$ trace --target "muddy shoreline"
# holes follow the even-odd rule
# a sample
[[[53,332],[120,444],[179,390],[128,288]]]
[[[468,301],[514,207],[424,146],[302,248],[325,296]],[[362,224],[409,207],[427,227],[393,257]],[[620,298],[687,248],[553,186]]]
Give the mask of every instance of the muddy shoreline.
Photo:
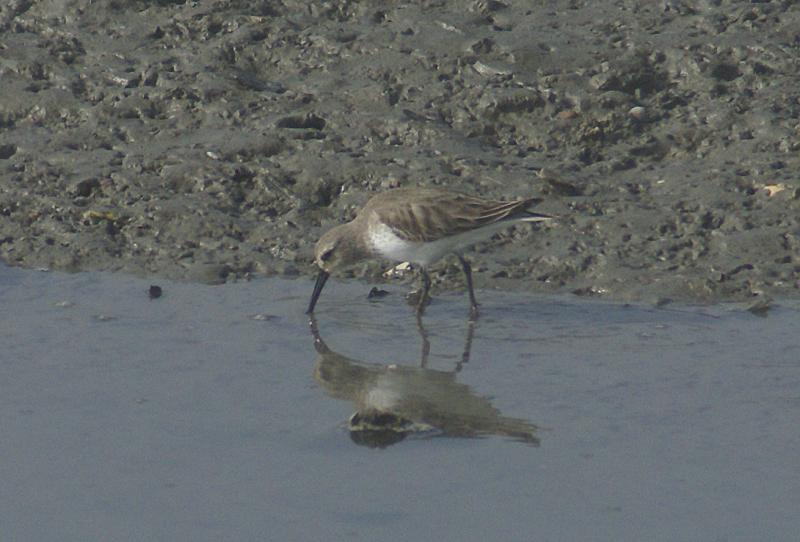
[[[800,85],[800,7],[792,2],[678,1],[646,3],[565,1],[525,5],[502,1],[432,2],[410,5],[363,2],[220,1],[213,2],[78,0],[61,4],[15,0],[0,6],[0,258],[13,265],[74,271],[105,270],[214,283],[261,275],[312,276],[311,247],[322,230],[347,219],[375,192],[397,186],[438,186],[496,198],[542,195],[541,211],[560,216],[558,223],[540,229],[520,228],[477,247],[472,256],[477,287],[596,295],[618,300],[711,302],[800,296]],[[458,287],[462,280],[455,261],[445,261],[432,270],[435,288]],[[347,274],[380,282],[387,266],[370,262]]]

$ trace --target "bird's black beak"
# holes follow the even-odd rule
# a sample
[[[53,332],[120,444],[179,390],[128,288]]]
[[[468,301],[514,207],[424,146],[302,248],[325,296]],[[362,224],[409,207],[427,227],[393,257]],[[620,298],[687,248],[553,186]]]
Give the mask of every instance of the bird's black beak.
[[[330,274],[324,270],[320,270],[319,274],[318,274],[314,288],[306,314],[312,314],[317,301],[326,282]]]

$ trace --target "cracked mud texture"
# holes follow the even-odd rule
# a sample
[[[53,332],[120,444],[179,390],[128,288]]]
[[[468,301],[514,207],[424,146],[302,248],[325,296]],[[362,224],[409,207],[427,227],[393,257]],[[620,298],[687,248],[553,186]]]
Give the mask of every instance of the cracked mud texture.
[[[397,186],[437,186],[495,198],[542,195],[541,211],[560,216],[557,223],[536,229],[523,226],[478,246],[472,255],[477,287],[575,293],[646,302],[743,300],[798,296],[800,288],[800,5],[787,1],[431,1],[415,3],[221,0],[217,1],[9,1],[0,6],[0,254],[9,264],[76,271],[101,269],[214,283],[257,275],[312,275],[311,250],[321,231],[350,218],[373,193]],[[435,288],[458,287],[463,281],[455,261],[447,259],[432,269]],[[379,281],[386,266],[372,261],[355,267],[348,275]]]

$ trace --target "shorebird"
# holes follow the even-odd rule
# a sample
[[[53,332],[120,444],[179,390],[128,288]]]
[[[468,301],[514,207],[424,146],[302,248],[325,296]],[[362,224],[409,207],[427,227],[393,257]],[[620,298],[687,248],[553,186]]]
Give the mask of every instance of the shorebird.
[[[417,314],[421,315],[427,302],[431,281],[426,269],[447,254],[455,253],[459,259],[466,279],[472,314],[476,315],[478,305],[475,298],[470,263],[462,256],[462,251],[477,242],[516,223],[546,221],[554,217],[533,212],[528,209],[542,200],[536,198],[508,201],[489,200],[460,193],[430,188],[400,188],[378,194],[371,198],[352,221],[335,227],[323,234],[315,246],[315,263],[320,269],[306,314],[312,313],[322,290],[331,272],[366,259],[382,259],[397,262],[409,262],[419,268],[422,283],[416,306]]]

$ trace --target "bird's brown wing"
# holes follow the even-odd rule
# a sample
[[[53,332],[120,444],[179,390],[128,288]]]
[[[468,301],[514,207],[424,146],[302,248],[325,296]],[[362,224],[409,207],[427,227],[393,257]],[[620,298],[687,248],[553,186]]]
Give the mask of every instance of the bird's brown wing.
[[[444,237],[461,233],[490,224],[513,218],[521,218],[525,216],[528,208],[540,200],[533,198],[515,201],[499,201],[487,200],[462,194],[433,190],[429,191],[419,191],[406,198],[398,197],[382,201],[373,208],[380,220],[390,227],[401,238],[414,242],[439,240]]]

